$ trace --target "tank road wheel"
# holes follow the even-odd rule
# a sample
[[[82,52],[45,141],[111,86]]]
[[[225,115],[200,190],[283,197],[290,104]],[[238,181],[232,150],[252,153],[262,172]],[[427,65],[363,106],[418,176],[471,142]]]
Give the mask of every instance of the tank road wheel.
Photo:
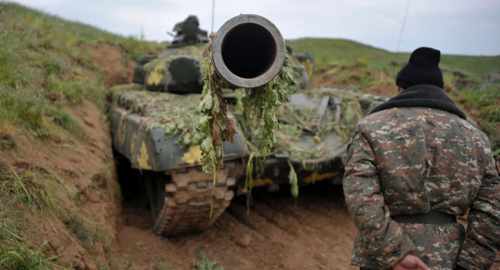
[[[154,232],[161,235],[168,236],[206,230],[220,216],[229,205],[235,193],[230,189],[236,182],[234,177],[228,177],[228,170],[219,170],[215,182],[212,175],[204,174],[200,168],[190,168],[185,171],[173,173],[170,181],[164,184],[163,188],[154,193],[155,183],[151,183],[152,191],[150,198],[152,212],[155,216]],[[156,185],[162,185],[159,180]]]

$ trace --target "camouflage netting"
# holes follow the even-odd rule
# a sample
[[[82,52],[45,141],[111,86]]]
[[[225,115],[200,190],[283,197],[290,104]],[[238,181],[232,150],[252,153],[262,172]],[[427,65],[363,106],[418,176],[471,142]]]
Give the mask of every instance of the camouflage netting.
[[[291,75],[292,75],[296,83],[293,87],[298,88],[295,90],[304,89],[310,86],[312,75],[312,71],[311,69],[311,74],[307,68],[313,69],[312,68],[311,66],[307,66],[299,61],[296,57],[289,55],[287,58],[287,62],[291,69],[292,73]]]
[[[299,162],[324,160],[334,158],[342,153],[359,119],[378,104],[384,102],[387,98],[365,94],[348,90],[326,88],[306,91],[299,94],[291,95],[290,102],[282,105],[278,112],[279,128],[276,132],[276,143],[273,150],[274,155],[290,157],[292,161]],[[168,135],[180,135],[179,143],[184,146],[199,145],[203,140],[205,135],[199,131],[199,125],[203,116],[199,109],[202,95],[181,95],[146,91],[142,85],[130,84],[113,88],[113,102],[123,109],[146,118],[147,128],[162,127]],[[237,117],[240,125],[243,118]],[[168,106],[168,104],[175,104],[175,106]]]
[[[169,136],[180,135],[179,143],[184,146],[197,145],[202,141],[203,135],[196,131],[197,126],[201,118],[201,114],[198,108],[200,101],[200,95],[193,94],[191,95],[179,95],[168,93],[161,93],[145,91],[144,86],[134,84],[119,86],[114,88],[113,102],[120,107],[130,112],[143,117],[147,121],[146,128],[151,129],[157,127],[162,127]],[[143,90],[141,91],[133,91],[135,90]]]
[[[207,53],[208,57],[204,64],[204,75],[201,110],[204,117],[201,122],[200,131],[204,133],[206,138],[201,145],[203,156],[203,168],[205,172],[215,171],[221,166],[223,158],[222,140],[231,140],[235,132],[235,125],[239,126],[250,154],[247,166],[247,184],[253,175],[253,167],[254,159],[262,159],[270,154],[276,141],[275,131],[278,126],[277,114],[279,106],[287,101],[289,96],[298,90],[296,74],[300,74],[295,70],[287,57],[279,74],[264,85],[254,88],[239,88],[234,90],[237,101],[237,105],[234,111],[239,115],[238,123],[234,123],[233,118],[228,110],[226,101],[224,97],[224,90],[226,83],[217,73],[211,56],[212,52],[210,49]]]
[[[332,159],[341,155],[344,151],[349,139],[359,120],[372,108],[386,100],[386,98],[368,95],[348,90],[334,89],[316,89],[292,96],[290,102],[285,104],[280,108],[279,117],[281,123],[277,133],[278,140],[273,154],[288,156],[292,161],[306,163]]]

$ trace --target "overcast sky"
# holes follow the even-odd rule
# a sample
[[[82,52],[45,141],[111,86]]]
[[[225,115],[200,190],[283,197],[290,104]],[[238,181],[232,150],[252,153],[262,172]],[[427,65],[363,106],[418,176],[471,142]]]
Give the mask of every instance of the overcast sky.
[[[410,51],[420,46],[430,46],[438,48],[445,53],[460,54],[475,54],[500,55],[500,0],[408,0],[325,0],[215,0],[215,31],[225,20],[242,13],[253,13],[265,16],[276,24],[286,38],[313,37],[330,37],[351,39],[393,51]],[[165,33],[171,30],[174,24],[191,14],[198,15],[203,28],[209,30],[211,25],[211,10],[212,0],[150,0],[146,1],[134,0],[88,0],[84,1],[56,0],[14,0],[18,2],[69,19],[87,23],[115,33],[138,36],[142,31],[146,38],[152,40],[165,40],[171,38]],[[409,2],[406,25],[400,39],[400,34],[406,11]]]

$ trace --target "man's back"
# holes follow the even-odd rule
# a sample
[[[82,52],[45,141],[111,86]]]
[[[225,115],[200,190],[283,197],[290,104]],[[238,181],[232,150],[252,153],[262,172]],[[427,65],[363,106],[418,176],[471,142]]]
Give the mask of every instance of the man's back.
[[[476,195],[489,162],[488,158],[491,156],[488,140],[484,134],[467,121],[447,112],[428,108],[395,108],[370,115],[359,124],[359,130],[368,141],[373,149],[376,159],[378,172],[383,190],[385,202],[389,207],[392,215],[403,215],[425,213],[431,210],[437,210],[458,216],[463,215]]]
[[[499,201],[494,198],[481,198],[479,191],[485,188],[498,188],[498,178],[487,137],[469,122],[452,113],[430,108],[410,107],[383,110],[368,116],[359,123],[357,132],[349,149],[344,186],[347,203],[360,232],[355,244],[353,262],[361,266],[376,269],[389,266],[409,252],[418,256],[432,269],[453,269],[462,243],[466,237],[462,226],[454,222],[446,222],[447,216],[451,217],[464,215],[474,202],[479,200],[478,208],[490,208]],[[483,240],[483,236],[500,238],[499,231],[491,231],[495,224],[470,226],[473,231],[467,234],[467,245],[472,246],[460,254],[460,258],[468,266],[487,264],[495,250],[487,245],[496,242],[495,238]],[[408,216],[429,216],[433,214],[431,219],[442,220],[438,222],[413,222]],[[487,213],[476,213],[473,218],[484,215],[497,214],[484,209]],[[498,215],[496,219],[485,219],[484,222],[498,222]],[[497,182],[489,184],[490,178]],[[486,248],[477,246],[486,243]]]

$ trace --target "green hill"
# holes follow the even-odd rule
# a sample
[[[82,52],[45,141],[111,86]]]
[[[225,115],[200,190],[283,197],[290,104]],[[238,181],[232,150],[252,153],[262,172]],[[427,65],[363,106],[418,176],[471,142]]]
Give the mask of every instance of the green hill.
[[[386,68],[391,65],[391,62],[404,63],[408,60],[409,53],[394,53],[350,40],[322,38],[303,38],[289,41],[295,51],[302,52],[307,51],[314,55],[317,66],[320,69],[333,65],[344,64],[351,64],[357,62],[362,62],[366,63],[373,68]],[[479,77],[481,77],[493,72],[500,72],[500,56],[472,56],[450,55],[443,55],[441,63],[441,67],[448,70],[452,70],[461,71]]]

